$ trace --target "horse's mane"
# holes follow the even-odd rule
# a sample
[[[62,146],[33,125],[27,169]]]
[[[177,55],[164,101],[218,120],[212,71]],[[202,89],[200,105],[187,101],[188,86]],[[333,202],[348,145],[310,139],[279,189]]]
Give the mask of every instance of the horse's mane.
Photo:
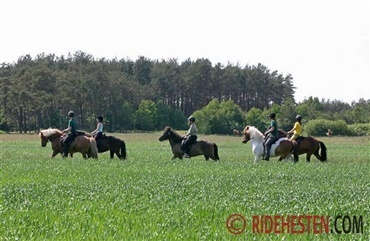
[[[174,142],[175,141],[181,142],[183,138],[182,137],[181,135],[177,133],[174,129],[169,126],[165,127],[165,128],[163,132],[164,133],[170,132],[172,137],[174,138]]]
[[[252,126],[246,126],[243,131],[243,133],[246,133],[248,130],[250,134],[250,136],[255,137],[255,135],[262,136],[263,138],[263,133],[259,131],[256,127]]]
[[[50,129],[41,130],[40,132],[44,135],[42,136],[48,137],[52,136],[56,134],[60,135],[64,134],[58,129],[54,129],[48,128]]]

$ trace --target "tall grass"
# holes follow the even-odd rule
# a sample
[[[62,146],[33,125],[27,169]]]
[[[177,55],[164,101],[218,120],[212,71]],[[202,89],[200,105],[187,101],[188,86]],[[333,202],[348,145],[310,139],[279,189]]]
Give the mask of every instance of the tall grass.
[[[369,138],[323,138],[328,148],[328,163],[321,163],[314,156],[309,164],[305,162],[305,157],[301,155],[298,163],[270,161],[254,164],[250,144],[241,144],[241,138],[222,136],[204,136],[199,138],[215,141],[219,145],[220,162],[206,161],[201,157],[184,160],[170,160],[172,156],[168,142],[158,142],[159,133],[153,134],[140,134],[118,135],[126,142],[128,158],[125,162],[117,159],[109,160],[109,153],[101,153],[98,160],[84,160],[78,153],[73,158],[63,159],[59,156],[50,160],[51,147],[41,148],[37,136],[2,137],[0,144],[1,155],[0,190],[0,240],[284,240],[370,240]],[[364,234],[304,234],[300,235],[284,234],[255,234],[251,232],[251,215],[299,215],[301,214],[323,215],[333,217],[337,215],[363,215],[364,221]],[[239,235],[232,235],[226,228],[226,220],[232,213],[239,213],[247,217],[247,230]]]

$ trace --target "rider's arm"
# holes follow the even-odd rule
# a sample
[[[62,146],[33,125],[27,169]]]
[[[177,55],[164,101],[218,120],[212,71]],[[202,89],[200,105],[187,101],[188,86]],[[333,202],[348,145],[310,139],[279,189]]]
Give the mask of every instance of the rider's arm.
[[[273,125],[271,128],[264,133],[264,135],[266,135],[274,131],[275,129],[275,128]]]

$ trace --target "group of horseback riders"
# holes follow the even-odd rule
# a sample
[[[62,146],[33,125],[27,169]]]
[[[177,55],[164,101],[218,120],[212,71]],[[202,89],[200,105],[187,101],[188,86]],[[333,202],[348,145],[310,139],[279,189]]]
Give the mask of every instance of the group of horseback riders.
[[[268,129],[264,134],[266,138],[265,141],[265,148],[266,146],[265,154],[263,158],[263,160],[267,160],[268,162],[270,155],[270,150],[273,143],[279,139],[279,134],[276,119],[275,120],[276,116],[274,112],[269,115],[270,120],[270,124]],[[302,134],[302,118],[301,114],[296,116],[296,121],[293,127],[290,131],[287,132],[287,134],[293,134],[290,139],[293,140],[297,140]]]
[[[68,152],[70,145],[74,139],[78,136],[77,126],[76,121],[74,117],[74,112],[69,110],[68,115],[69,119],[68,123],[68,127],[61,132],[66,133],[67,133],[66,137],[63,140],[63,157],[67,157],[68,156]],[[101,116],[96,117],[97,123],[97,128],[93,131],[90,133],[93,135],[96,142],[103,136],[103,117]]]
[[[265,148],[266,146],[265,154],[262,160],[269,160],[271,147],[273,143],[278,140],[279,136],[278,127],[275,113],[271,113],[269,116],[270,120],[270,124],[267,131],[264,134],[266,138],[265,141]],[[188,121],[189,128],[186,134],[182,136],[183,140],[181,147],[184,153],[183,158],[190,158],[189,154],[190,150],[192,144],[196,143],[197,139],[197,128],[195,124],[195,116],[191,116],[187,119]],[[66,137],[63,141],[63,157],[67,157],[70,144],[78,134],[76,121],[74,118],[74,112],[69,110],[68,115],[69,119],[68,123],[68,127],[61,132],[68,133]],[[295,124],[291,130],[286,133],[289,134],[293,134],[290,139],[295,140],[302,135],[302,119],[301,115],[297,115]],[[96,117],[97,122],[97,126],[95,130],[91,133],[94,137],[97,142],[103,135],[103,117],[101,116]]]
[[[69,111],[68,114],[69,119],[68,123],[68,127],[61,132],[67,133],[66,137],[63,140],[63,157],[68,157],[68,152],[70,145],[74,139],[78,136],[77,126],[73,111]],[[191,116],[188,119],[189,129],[187,133],[183,137],[184,141],[183,141],[181,146],[184,153],[183,158],[190,158],[189,154],[191,145],[195,143],[197,139],[197,128],[195,124],[195,117]],[[103,136],[103,117],[101,116],[96,117],[97,122],[97,126],[95,130],[91,132],[95,139],[97,143],[99,139]]]

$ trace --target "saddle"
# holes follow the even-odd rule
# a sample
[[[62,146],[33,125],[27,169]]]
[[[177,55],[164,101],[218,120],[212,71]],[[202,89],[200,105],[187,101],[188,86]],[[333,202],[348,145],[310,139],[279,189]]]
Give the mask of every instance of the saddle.
[[[84,131],[79,131],[79,130],[75,133],[77,133],[75,137],[74,135],[74,138],[72,140],[71,139],[69,143],[66,144],[70,147],[72,143],[78,135],[79,136],[91,136],[90,134]],[[65,135],[61,137],[61,146],[64,147],[64,140],[69,136],[65,134]]]
[[[278,140],[282,138],[286,138],[286,134],[285,134],[279,130],[279,134],[278,138],[277,138],[273,141],[271,145],[275,144]],[[263,153],[263,157],[265,154],[266,147],[265,145],[267,138],[268,140],[268,136],[267,134],[264,138],[263,147],[264,148]]]
[[[102,135],[96,142],[98,149],[100,149],[101,142],[105,139],[109,137],[106,136],[106,134],[102,134]]]
[[[300,142],[305,138],[304,136],[300,136],[296,139],[294,140],[296,141],[298,146],[299,146]]]
[[[190,150],[192,146],[198,142],[198,140],[194,142],[189,144],[189,148]],[[185,141],[186,140],[182,140],[181,143],[181,148],[183,148]]]

